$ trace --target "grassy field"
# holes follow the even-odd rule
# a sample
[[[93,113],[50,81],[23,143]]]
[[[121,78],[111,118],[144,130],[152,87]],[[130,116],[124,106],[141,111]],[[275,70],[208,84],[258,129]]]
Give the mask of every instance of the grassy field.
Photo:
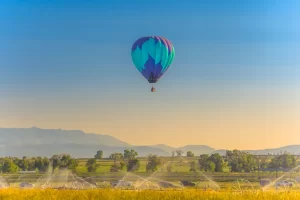
[[[163,163],[158,170],[161,171],[167,172],[167,166],[170,164],[172,167],[172,173],[169,175],[173,174],[173,175],[177,173],[186,174],[192,174],[189,172],[190,168],[190,162],[193,161],[199,162],[197,157],[162,157]],[[94,174],[108,174],[110,171],[110,167],[115,163],[111,160],[107,159],[103,159],[101,160],[97,160],[97,163],[99,166]],[[225,168],[223,173],[210,173],[215,176],[216,175],[228,176],[235,175],[239,176],[252,177],[257,176],[257,172],[247,173],[230,173],[228,168]],[[85,165],[88,159],[82,159],[84,158],[80,159],[79,160],[79,165],[76,170],[78,174],[84,175],[87,173],[87,169]],[[147,161],[146,158],[142,157],[143,158],[138,158],[140,161],[140,166],[139,171],[135,172],[139,174],[146,173],[146,165]],[[265,177],[275,177],[277,172],[273,172],[267,171],[265,172],[260,172],[260,176]],[[278,172],[277,176],[280,176],[288,173]],[[123,170],[126,171],[126,169]]]
[[[27,199],[30,200],[62,199],[66,200],[71,199],[86,199],[90,200],[97,199],[101,199],[110,200],[114,199],[121,200],[133,200],[137,199],[146,200],[164,200],[168,199],[173,200],[183,200],[187,199],[192,200],[198,199],[205,200],[274,200],[300,200],[300,188],[298,184],[293,188],[285,190],[286,189],[274,190],[273,186],[263,192],[259,183],[257,172],[247,173],[231,173],[227,171],[220,173],[199,173],[189,172],[189,162],[185,161],[179,161],[173,162],[173,172],[168,172],[162,167],[157,172],[151,173],[145,172],[146,160],[141,159],[141,166],[138,172],[131,173],[127,173],[126,170],[118,172],[110,172],[110,167],[114,162],[110,160],[105,160],[97,161],[99,165],[96,172],[91,173],[87,172],[85,165],[86,160],[82,159],[78,165],[77,172],[72,175],[56,171],[51,181],[51,184],[63,185],[64,181],[73,182],[73,175],[83,178],[91,178],[98,184],[107,183],[106,181],[120,180],[121,179],[135,182],[140,178],[147,178],[152,177],[156,180],[168,181],[178,185],[180,180],[188,180],[192,181],[196,184],[196,188],[181,188],[177,190],[145,190],[141,191],[127,190],[118,190],[105,187],[98,187],[98,189],[74,190],[69,190],[39,189],[37,179],[43,184],[48,175],[44,173],[24,174],[2,174],[2,178],[11,184],[9,189],[0,189],[0,199],[17,200]],[[37,187],[33,189],[18,189],[19,183],[24,181],[34,183]],[[284,175],[284,178],[291,178],[300,175],[299,172],[279,172],[278,176]],[[262,172],[259,176],[271,178],[273,180],[277,179],[275,172]],[[206,178],[213,180],[214,182],[210,181]]]
[[[169,164],[171,164],[173,169],[171,170],[174,172],[188,172],[190,168],[190,162],[194,161],[197,163],[199,158],[197,157],[161,157],[162,161],[162,168],[166,169]],[[97,172],[108,172],[110,168],[110,166],[114,164],[113,160],[107,159],[108,158],[105,159],[97,160],[97,164],[99,165]],[[88,159],[86,158],[80,158],[79,160],[78,158],[79,164],[79,165],[77,169],[79,172],[86,172],[86,168],[85,165]],[[138,171],[139,172],[145,172],[146,168],[147,158],[143,157],[139,157],[141,158],[138,158],[140,162],[140,167]],[[223,172],[229,172],[229,168],[225,168]],[[300,168],[298,171],[300,172]]]
[[[0,192],[0,199],[9,200],[44,200],[48,199],[55,200],[67,200],[71,199],[82,200],[102,200],[100,199],[111,200],[115,199],[118,200],[187,200],[251,200],[296,200],[300,199],[300,191],[285,191],[281,192],[271,191],[266,192],[258,191],[246,191],[242,192],[222,191],[206,191],[189,189],[180,191],[149,191],[151,190],[137,191],[111,190],[110,189],[92,190],[57,190],[49,189],[45,190],[31,189],[22,190],[18,189],[2,189]]]
[[[157,172],[146,172],[146,159],[141,158],[141,164],[140,168],[137,172],[131,173],[127,173],[125,169],[119,172],[110,172],[110,168],[113,164],[113,160],[107,160],[105,159],[96,161],[99,166],[96,172],[87,172],[85,164],[88,159],[80,159],[79,165],[76,170],[73,174],[85,179],[91,177],[94,182],[113,181],[123,179],[124,176],[126,176],[126,180],[132,181],[136,181],[140,177],[146,178],[151,177],[164,181],[177,182],[184,180],[188,181],[199,182],[202,184],[207,181],[207,177],[212,180],[216,182],[223,188],[227,188],[227,183],[231,184],[239,180],[246,180],[250,182],[254,185],[258,185],[259,181],[258,172],[244,173],[233,173],[226,171],[221,173],[211,172],[205,172],[205,176],[199,172],[189,172],[189,162],[183,159],[172,162],[173,168],[172,172],[167,172],[166,168],[166,164],[164,164],[159,168]],[[43,180],[43,177],[47,177],[48,175],[44,173],[25,174],[21,175],[17,173],[13,174],[1,174],[1,176],[5,178],[6,181],[13,184],[17,184],[21,182],[26,182],[35,183],[39,179]],[[288,178],[295,179],[295,177],[300,176],[300,172],[278,172],[277,176],[279,177],[284,175],[284,178]],[[260,177],[263,178],[274,180],[276,179],[276,172],[260,172]],[[64,175],[61,174],[54,177],[51,181],[55,182],[58,176],[58,178]],[[169,162],[171,158],[165,158],[165,163]],[[189,158],[189,161],[194,159],[196,158]],[[70,180],[70,177],[67,178]]]
[[[113,181],[123,179],[125,176],[125,180],[132,181],[143,178],[145,179],[150,177],[161,180],[165,181],[176,182],[184,180],[188,181],[199,182],[206,182],[208,178],[216,182],[221,185],[223,185],[226,183],[230,183],[242,180],[246,180],[256,185],[260,183],[256,173],[205,173],[204,172],[205,176],[198,172],[170,172],[172,173],[164,172],[147,173],[145,172],[128,173],[124,171],[122,172],[105,172],[87,173],[89,172],[76,173],[77,176],[85,179],[92,178],[94,182]],[[27,182],[34,183],[39,179],[42,181],[50,175],[43,173],[36,174],[26,174],[22,175],[18,174],[2,174],[2,176],[6,181],[10,183]],[[283,179],[295,179],[295,177],[300,175],[299,173],[281,173],[277,176],[280,176],[284,175]],[[271,173],[272,174],[266,173],[260,176],[264,178],[275,180],[276,178],[275,174]],[[61,174],[58,172],[53,175],[52,181],[58,180],[67,175],[65,174]],[[72,175],[69,174],[67,178],[65,178],[72,182]]]
[[[162,161],[162,167],[166,168],[166,166],[170,163],[172,163],[173,171],[176,172],[188,172],[190,168],[190,164],[188,164],[192,161],[197,161],[197,158],[191,157],[192,158],[186,157],[173,157],[175,158],[169,157],[161,157]],[[97,172],[108,172],[109,170],[111,165],[113,165],[113,161],[108,159],[104,159],[100,160],[97,160],[97,163],[99,166],[97,170]],[[147,160],[145,157],[141,157],[139,158],[138,158],[140,162],[140,168],[139,168],[138,172],[145,172],[146,170],[146,166]],[[83,159],[77,159],[79,160],[79,164],[78,171],[84,172],[86,170],[85,166],[87,159],[81,158]]]
[[[196,184],[196,188],[201,189],[207,188],[216,189],[215,183],[223,190],[232,190],[237,188],[246,189],[258,189],[260,188],[258,172],[244,173],[232,173],[228,171],[219,173],[213,172],[189,172],[190,167],[189,162],[197,158],[173,158],[167,157],[163,159],[163,165],[155,172],[146,172],[146,158],[139,158],[140,162],[140,168],[137,172],[127,173],[125,169],[118,172],[110,172],[110,168],[114,161],[108,159],[96,160],[99,166],[95,172],[87,172],[85,164],[88,159],[79,159],[79,165],[76,170],[76,172],[70,172],[62,171],[57,169],[53,174],[43,173],[21,174],[17,173],[11,174],[8,173],[0,174],[0,178],[2,177],[4,182],[9,183],[13,187],[17,187],[22,182],[27,182],[35,184],[37,187],[43,184],[49,179],[51,185],[62,185],[66,183],[71,183],[82,179],[90,183],[107,187],[106,186],[109,182],[123,179],[124,180],[133,182],[137,182],[141,180],[158,181],[165,181],[170,182],[176,185],[180,184],[180,181],[191,181]],[[277,177],[282,177],[282,179],[293,179],[295,182],[295,177],[300,176],[300,172],[278,172]],[[260,172],[260,178],[268,179],[275,181],[276,177],[276,173],[267,171],[265,172]],[[166,170],[166,166],[170,164],[172,162],[173,169],[170,173]],[[297,188],[300,188],[300,184],[296,183]]]

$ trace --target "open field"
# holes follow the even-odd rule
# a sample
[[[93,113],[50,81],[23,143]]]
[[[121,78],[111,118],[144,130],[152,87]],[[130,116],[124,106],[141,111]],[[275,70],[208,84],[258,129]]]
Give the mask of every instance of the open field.
[[[61,172],[56,172],[52,174],[26,174],[22,175],[16,174],[4,174],[1,176],[4,183],[8,183],[10,188],[19,188],[20,183],[26,182],[34,184],[35,189],[51,187],[74,187],[78,189],[91,189],[96,188],[100,189],[107,188],[107,189],[112,188],[111,183],[115,181],[122,180],[131,182],[139,188],[139,184],[142,182],[150,183],[151,187],[146,186],[142,189],[161,189],[155,184],[159,182],[167,182],[181,189],[196,189],[200,190],[205,189],[219,191],[219,190],[232,191],[257,190],[263,189],[258,179],[250,179],[251,176],[246,177],[245,174],[227,174],[227,178],[224,174],[225,178],[220,180],[217,175],[206,173],[196,175],[180,173],[176,176],[172,176],[168,173],[166,174],[158,172],[150,174],[148,173],[118,173],[96,174],[92,173],[85,176],[78,176],[69,171],[65,171]],[[300,190],[300,184],[294,179],[289,177],[289,172],[286,176],[282,176],[277,180],[273,178],[269,180],[273,182],[266,190],[271,190],[275,189],[275,182],[282,180],[289,180],[293,182],[293,187],[289,188],[281,187],[280,190]],[[191,181],[195,186],[183,186],[181,181]],[[73,186],[73,183],[78,183],[80,186]]]
[[[0,183],[4,186],[0,190],[0,199],[69,199],[149,199],[199,199],[216,200],[220,199],[240,200],[253,199],[257,200],[282,199],[300,199],[300,177],[299,166],[295,167],[288,171],[261,171],[259,174],[258,171],[234,173],[225,168],[224,172],[207,172],[196,170],[190,172],[190,161],[197,161],[197,158],[176,158],[164,157],[161,165],[158,166],[157,171],[151,172],[146,172],[146,158],[139,158],[140,162],[140,167],[138,171],[134,172],[127,172],[126,166],[123,170],[115,172],[110,172],[110,167],[114,164],[114,160],[106,159],[97,160],[97,167],[95,172],[88,172],[86,165],[87,159],[79,159],[79,163],[77,167],[73,169],[58,167],[53,171],[53,167],[48,167],[47,172],[31,171],[22,171],[11,173],[2,173]],[[265,179],[268,183],[260,183],[260,179]],[[172,164],[172,172],[166,169]],[[279,185],[284,183],[288,185]]]
[[[173,175],[180,174],[182,175],[191,174],[190,169],[190,162],[193,161],[198,162],[199,157],[161,157],[162,161],[162,165],[160,166],[159,171],[163,171],[163,172],[167,173],[167,166],[170,165],[172,166],[172,172],[168,174]],[[114,161],[109,159],[102,159],[97,161],[98,166],[96,171],[94,174],[109,174],[110,168],[114,163]],[[248,178],[254,178],[258,176],[258,172],[244,173],[230,173],[230,169],[226,167],[222,173],[209,173],[209,174],[222,177],[223,176],[236,176]],[[79,164],[76,170],[78,174],[85,176],[87,174],[92,174],[87,172],[85,165],[88,159],[80,158],[82,159],[78,159]],[[136,173],[141,174],[146,174],[146,168],[147,158],[143,157],[137,158],[140,162],[140,167]],[[271,171],[261,171],[259,175],[262,177],[271,177],[275,178],[276,174],[275,170]],[[287,175],[287,172],[283,172],[279,170],[276,176],[280,176],[284,174]],[[293,170],[292,173],[299,172],[300,175],[300,168],[297,170]],[[123,170],[126,171],[126,169]]]
[[[49,199],[53,200],[58,199],[62,199],[67,200],[72,199],[87,200],[100,199],[111,200],[115,199],[120,200],[138,200],[191,200],[191,199],[195,200],[199,199],[204,200],[253,200],[251,199],[260,200],[295,200],[300,199],[300,191],[283,191],[279,192],[275,191],[269,191],[265,192],[259,191],[246,191],[242,192],[222,191],[205,191],[190,189],[183,190],[177,191],[172,190],[166,191],[153,191],[149,190],[137,191],[113,190],[109,189],[91,190],[61,190],[45,189],[47,190],[31,189],[24,190],[18,189],[2,189],[0,192],[0,199],[15,200],[44,200]]]
[[[181,181],[192,181],[200,188],[211,187],[214,185],[207,179],[209,179],[218,184],[221,189],[229,189],[236,186],[238,184],[242,187],[260,188],[259,178],[265,179],[269,179],[273,181],[278,177],[283,177],[283,179],[291,179],[295,180],[295,177],[300,177],[299,169],[286,172],[278,171],[277,176],[275,171],[265,171],[258,173],[257,171],[246,173],[234,173],[227,170],[223,172],[190,172],[190,161],[197,161],[197,158],[177,157],[173,158],[169,157],[163,157],[163,163],[156,172],[146,172],[146,158],[139,158],[140,162],[140,169],[136,172],[127,173],[126,168],[117,172],[110,172],[110,167],[114,164],[113,160],[105,159],[97,160],[98,165],[96,172],[87,172],[87,169],[85,165],[88,159],[79,159],[79,164],[75,172],[60,172],[56,170],[51,178],[52,183],[67,182],[73,182],[74,180],[73,176],[79,177],[89,182],[98,183],[115,181],[123,179],[127,181],[135,182],[139,179],[145,179],[152,178],[156,180],[166,181],[174,183],[177,183]],[[36,184],[37,182],[42,183],[50,176],[49,172],[38,172],[36,173],[25,174],[13,173],[4,173],[1,175],[6,181],[12,185],[17,185],[22,182],[27,182]],[[171,163],[172,165],[172,172],[168,172],[165,167]]]
[[[183,180],[203,183],[207,182],[207,178],[208,178],[221,185],[224,185],[241,180],[245,180],[249,181],[253,185],[259,185],[259,178],[256,172],[250,173],[231,173],[227,172],[221,173],[213,173],[209,172],[205,173],[197,172],[172,172],[158,171],[153,173],[149,172],[139,172],[129,173],[125,171],[115,172],[81,172],[64,174],[58,171],[53,174],[56,175],[52,177],[52,181],[59,181],[62,179],[71,181],[73,174],[84,179],[92,178],[93,182],[114,181],[119,180],[124,178],[129,181],[134,181],[140,178],[146,179],[150,177],[160,180],[174,182],[183,181]],[[2,176],[8,183],[29,182],[34,183],[38,180],[42,180],[46,178],[49,174],[45,173],[27,174],[21,174],[15,173],[13,174],[2,174]],[[283,177],[283,179],[295,179],[295,177],[299,177],[300,173],[280,172],[277,177]],[[265,179],[276,180],[276,174],[269,172],[265,172],[260,174],[261,178]]]
[[[193,158],[189,160],[169,160],[169,158],[165,158],[164,163],[154,172],[145,172],[146,159],[141,158],[141,164],[140,169],[136,172],[128,172],[124,169],[117,172],[110,172],[110,167],[114,161],[106,159],[96,161],[98,165],[96,172],[87,172],[85,164],[87,159],[81,159],[78,166],[75,171],[64,169],[49,170],[45,173],[36,172],[24,173],[4,173],[0,176],[3,183],[8,183],[8,188],[4,188],[0,189],[0,199],[14,199],[18,200],[23,199],[33,200],[48,199],[105,199],[124,199],[139,199],[146,200],[157,199],[162,200],[166,199],[179,200],[191,199],[212,200],[246,200],[250,199],[261,200],[295,200],[300,199],[300,184],[296,181],[296,177],[300,177],[299,169],[286,172],[279,171],[276,177],[276,173],[271,171],[260,172],[259,176],[257,171],[246,173],[233,173],[225,170],[225,172],[189,172],[189,163]],[[293,180],[293,187],[287,187],[283,186],[277,187],[273,185],[279,180],[289,180]],[[121,180],[133,183],[133,187],[112,186],[112,182]],[[259,177],[264,179],[269,179],[273,182],[266,187],[262,187],[259,182]],[[20,183],[31,183],[35,185],[30,188],[20,188]],[[196,185],[191,186],[183,186],[182,181],[190,181]],[[172,172],[168,172],[165,167],[172,162],[173,168]],[[169,187],[158,185],[162,182],[174,185],[174,187]]]

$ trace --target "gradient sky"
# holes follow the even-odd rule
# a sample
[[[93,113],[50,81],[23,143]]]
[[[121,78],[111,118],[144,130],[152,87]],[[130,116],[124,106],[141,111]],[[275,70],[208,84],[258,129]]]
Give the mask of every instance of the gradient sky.
[[[80,0],[24,1],[8,0],[0,3],[0,127],[28,127],[78,129],[89,132],[111,135],[129,143],[137,145],[159,144],[163,143],[175,146],[190,144],[205,144],[215,148],[240,149],[250,149],[269,148],[300,143],[300,2],[296,0],[248,0],[241,1],[225,0],[187,0],[183,1],[169,0],[134,1],[112,0],[90,1]],[[137,38],[148,35],[157,35],[167,37],[174,45],[176,54],[173,64],[156,86],[157,92],[151,94],[149,84],[133,66],[130,54],[131,46]]]

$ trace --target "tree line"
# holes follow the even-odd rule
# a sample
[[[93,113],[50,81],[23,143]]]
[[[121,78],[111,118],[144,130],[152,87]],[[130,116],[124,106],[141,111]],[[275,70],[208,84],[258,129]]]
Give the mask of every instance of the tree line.
[[[221,156],[217,153],[209,155],[205,154],[201,155],[198,161],[198,169],[206,172],[210,171],[211,172],[223,172],[226,167],[231,172],[252,172],[257,171],[259,177],[261,170],[271,169],[275,170],[277,175],[279,170],[286,168],[293,168],[297,166],[297,156],[291,154],[286,152],[278,155],[255,155],[242,151],[236,150],[231,151],[226,151],[226,156]],[[195,164],[191,164],[191,171],[195,171]]]
[[[67,154],[63,154],[59,155],[54,155],[50,158],[44,157],[27,157],[25,156],[20,159],[21,158],[14,157],[10,157],[0,158],[0,171],[3,173],[14,173],[20,171],[28,171],[45,172],[50,169],[53,170],[50,172],[52,172],[56,169],[62,169],[62,168],[66,169],[66,168],[72,171],[75,171],[77,166],[78,166],[79,161]]]
[[[297,166],[297,156],[287,153],[282,153],[278,155],[255,155],[242,151],[235,150],[226,152],[225,156],[221,156],[218,152],[210,155],[204,154],[197,157],[190,150],[186,154],[187,157],[195,157],[189,163],[191,172],[201,171],[206,172],[222,172],[226,171],[235,172],[257,172],[259,177],[261,171],[266,170],[271,170],[276,171],[276,175],[281,169],[288,168],[293,168]],[[50,169],[53,173],[55,169],[68,169],[75,172],[80,161],[67,154],[61,154],[59,155],[54,155],[50,158],[44,157],[28,157],[24,156],[23,158],[11,157],[0,158],[0,172],[7,173],[14,173],[20,171],[30,171],[45,172]],[[111,172],[116,172],[125,170],[129,172],[134,172],[140,170],[140,160],[137,158],[138,154],[134,149],[125,149],[123,153],[118,152],[110,154],[109,159],[113,160],[113,164],[109,167]],[[158,170],[164,164],[164,160],[160,156],[149,154],[146,159],[146,172],[153,172]],[[100,165],[96,161],[103,159],[103,151],[99,150],[95,154],[94,158],[88,159],[85,164],[86,168],[88,172],[96,172]],[[183,150],[177,150],[172,153],[172,157],[183,157]],[[169,173],[173,171],[172,161],[166,164],[166,169]]]
[[[117,172],[125,169],[125,167],[128,172],[133,172],[138,171],[140,167],[140,163],[139,159],[137,159],[138,154],[135,150],[131,149],[125,149],[123,153],[118,152],[114,153],[112,153],[109,157],[109,159],[113,160],[113,164],[110,167],[110,171],[113,172]],[[154,155],[150,154],[147,158],[146,169],[147,172],[151,172],[156,171],[158,167],[162,164],[162,162],[161,158],[156,155]],[[96,161],[103,158],[103,151],[99,150],[94,157],[94,158],[87,160],[86,165],[87,171],[90,172],[96,172],[97,169],[99,165]]]
[[[278,155],[256,155],[248,153],[243,151],[238,150],[226,151],[225,156],[221,156],[218,152],[210,155],[206,154],[200,155],[196,160],[194,153],[190,151],[186,152],[186,157],[194,157],[195,159],[190,162],[190,171],[194,172],[198,171],[209,172],[223,172],[226,170],[232,172],[258,172],[259,177],[261,170],[275,170],[277,174],[280,169],[287,168],[293,168],[297,166],[297,156],[291,154],[286,152],[282,153]],[[111,166],[110,171],[115,172],[122,170],[127,166],[127,171],[137,171],[140,166],[140,161],[136,158],[138,155],[137,151],[127,149],[122,153],[114,153],[109,156],[110,159],[114,160],[114,164]],[[146,170],[148,172],[155,171],[163,164],[163,160],[159,157],[155,155],[150,155],[147,157]],[[172,152],[172,157],[182,157],[184,152],[180,149]],[[102,159],[103,152],[99,150],[95,156],[95,160],[98,159]],[[168,172],[172,172],[173,169],[171,161],[166,167]],[[94,165],[93,171],[96,171],[96,166]]]

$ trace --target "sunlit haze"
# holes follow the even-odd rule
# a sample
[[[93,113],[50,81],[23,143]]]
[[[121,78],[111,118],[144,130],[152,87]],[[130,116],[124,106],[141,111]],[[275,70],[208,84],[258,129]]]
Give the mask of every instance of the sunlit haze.
[[[199,144],[208,145],[217,149],[254,149],[273,148],[300,143],[300,24],[300,2],[287,0],[275,1],[226,1],[226,4],[219,0],[217,4],[210,1],[163,1],[153,0],[148,4],[137,1],[104,0],[91,3],[87,1],[61,1],[38,2],[40,1],[4,1],[0,8],[0,127],[19,128],[35,127],[56,129],[81,130],[87,133],[107,134],[134,145],[167,144],[175,147],[191,144]],[[135,68],[131,59],[130,52],[133,42],[141,36],[160,35],[169,38],[176,50],[176,56],[169,70],[156,85],[156,93],[150,93],[151,86]]]

